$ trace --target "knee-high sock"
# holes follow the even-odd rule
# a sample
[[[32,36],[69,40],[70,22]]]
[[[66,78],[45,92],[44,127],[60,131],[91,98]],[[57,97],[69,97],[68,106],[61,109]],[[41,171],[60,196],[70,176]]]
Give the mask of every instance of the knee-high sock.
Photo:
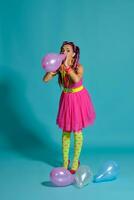
[[[77,170],[78,166],[78,162],[82,147],[83,142],[83,138],[82,131],[78,132],[80,133],[75,132],[74,135],[74,157],[72,167],[73,170]]]
[[[69,156],[70,142],[70,138],[71,134],[72,133],[63,131],[62,136],[62,147],[63,161],[63,165],[67,170],[68,166],[68,160]]]

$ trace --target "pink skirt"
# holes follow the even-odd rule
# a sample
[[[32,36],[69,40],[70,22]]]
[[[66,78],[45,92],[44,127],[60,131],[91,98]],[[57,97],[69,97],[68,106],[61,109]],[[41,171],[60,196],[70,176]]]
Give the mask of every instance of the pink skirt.
[[[68,131],[72,132],[79,131],[88,126],[89,125],[93,125],[94,121],[95,121],[96,115],[94,107],[92,102],[91,97],[89,93],[86,88],[85,88],[81,90],[81,91],[73,93],[68,93],[62,92],[60,98],[58,112],[56,120],[56,124],[60,127],[59,128],[63,129],[63,131]]]

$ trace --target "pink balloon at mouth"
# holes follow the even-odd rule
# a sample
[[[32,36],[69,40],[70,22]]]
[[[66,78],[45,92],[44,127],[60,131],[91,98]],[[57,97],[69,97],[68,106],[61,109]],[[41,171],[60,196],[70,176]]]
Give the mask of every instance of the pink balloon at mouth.
[[[52,72],[57,70],[60,66],[63,60],[65,59],[66,55],[64,54],[50,53],[45,56],[44,57],[42,60],[42,65],[46,72]]]

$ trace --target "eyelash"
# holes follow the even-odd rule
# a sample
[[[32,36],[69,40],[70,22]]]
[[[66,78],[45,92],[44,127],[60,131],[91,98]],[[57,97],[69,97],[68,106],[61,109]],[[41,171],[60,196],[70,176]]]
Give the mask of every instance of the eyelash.
[[[65,50],[62,50],[63,53]],[[70,52],[68,49],[67,52]]]

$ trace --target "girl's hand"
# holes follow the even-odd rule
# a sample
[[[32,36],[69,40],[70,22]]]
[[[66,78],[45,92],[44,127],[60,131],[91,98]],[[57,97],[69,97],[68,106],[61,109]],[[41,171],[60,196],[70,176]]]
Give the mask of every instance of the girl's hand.
[[[54,75],[58,72],[56,71],[52,72],[48,72],[52,75]]]
[[[44,75],[43,80],[45,82],[47,82],[53,78],[53,75],[54,77],[57,73],[57,71],[53,71],[55,72],[48,72]]]
[[[72,58],[67,57],[64,63],[65,67],[71,66],[72,62],[71,64]]]

